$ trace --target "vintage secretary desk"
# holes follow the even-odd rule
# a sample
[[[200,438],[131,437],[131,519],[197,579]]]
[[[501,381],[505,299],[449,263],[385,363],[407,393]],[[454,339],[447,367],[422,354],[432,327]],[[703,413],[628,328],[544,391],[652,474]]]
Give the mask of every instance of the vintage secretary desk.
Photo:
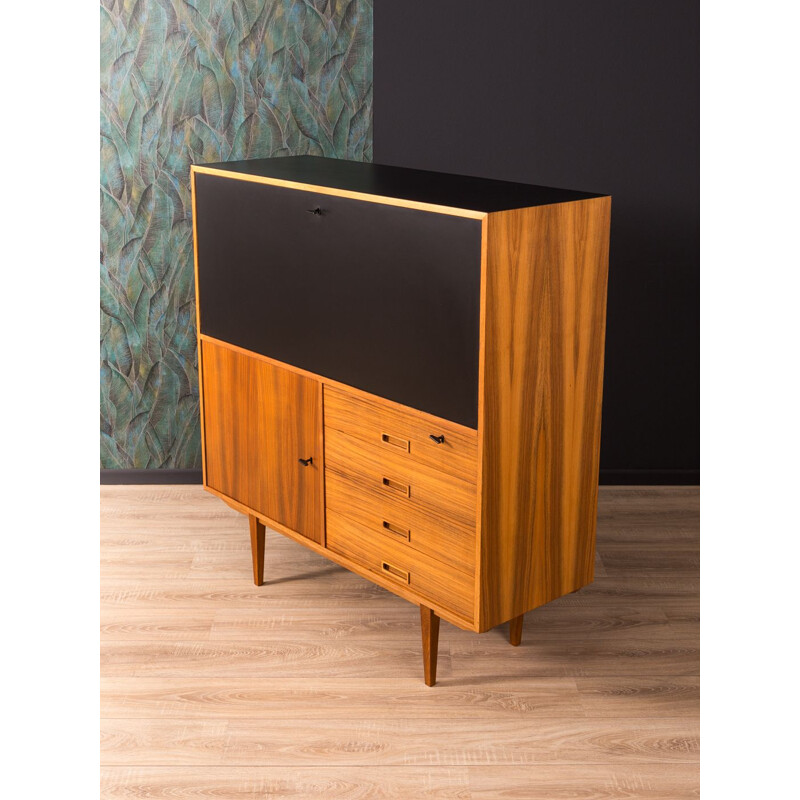
[[[439,618],[478,633],[509,621],[511,644],[519,644],[524,613],[593,581],[609,236],[610,196],[307,156],[192,166],[192,184],[204,487],[249,517],[255,584],[263,583],[265,525],[420,607],[425,683],[435,683]]]

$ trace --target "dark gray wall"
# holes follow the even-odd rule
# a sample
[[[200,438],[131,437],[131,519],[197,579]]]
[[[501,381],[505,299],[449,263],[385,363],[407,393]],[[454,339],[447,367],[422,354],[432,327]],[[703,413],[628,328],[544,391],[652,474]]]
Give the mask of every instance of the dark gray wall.
[[[449,0],[377,1],[374,14],[374,158],[375,162],[612,193],[613,203],[601,466],[603,482],[697,482],[699,478],[699,55],[699,4],[685,0],[505,0],[484,3]]]

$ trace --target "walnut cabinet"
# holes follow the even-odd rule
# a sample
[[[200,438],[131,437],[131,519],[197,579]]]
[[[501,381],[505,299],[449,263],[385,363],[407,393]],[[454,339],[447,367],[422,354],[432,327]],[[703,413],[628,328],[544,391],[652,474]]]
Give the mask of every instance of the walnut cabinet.
[[[265,526],[273,528],[420,607],[425,682],[434,684],[439,619],[478,633],[509,621],[511,644],[520,644],[523,614],[593,580],[610,209],[610,196],[304,156],[192,166],[192,182],[204,486],[249,518],[255,583],[263,583]]]

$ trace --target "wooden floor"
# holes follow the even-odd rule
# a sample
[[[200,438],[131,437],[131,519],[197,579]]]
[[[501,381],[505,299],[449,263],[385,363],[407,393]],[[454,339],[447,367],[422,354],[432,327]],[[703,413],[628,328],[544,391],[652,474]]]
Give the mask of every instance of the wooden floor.
[[[597,576],[593,585],[526,615],[521,647],[509,646],[507,625],[479,636],[441,622],[437,686],[423,685],[418,609],[273,532],[267,530],[266,585],[253,586],[247,520],[198,487],[106,487],[102,488],[102,753],[102,798],[347,798],[574,799],[639,798],[671,800],[698,796],[698,489],[690,488],[603,487],[600,497]]]

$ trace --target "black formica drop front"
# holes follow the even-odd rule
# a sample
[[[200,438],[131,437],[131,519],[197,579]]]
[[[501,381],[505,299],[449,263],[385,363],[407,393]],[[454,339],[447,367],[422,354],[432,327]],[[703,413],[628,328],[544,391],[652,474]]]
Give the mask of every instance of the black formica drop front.
[[[481,220],[197,173],[195,191],[201,332],[336,381],[477,429],[481,250]]]

